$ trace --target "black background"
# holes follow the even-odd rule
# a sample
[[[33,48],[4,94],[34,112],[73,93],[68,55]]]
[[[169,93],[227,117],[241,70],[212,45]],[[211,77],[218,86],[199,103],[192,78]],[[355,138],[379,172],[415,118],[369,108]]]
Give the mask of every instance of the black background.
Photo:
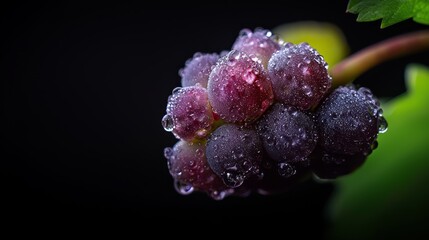
[[[304,226],[312,230],[301,232],[301,236],[321,236],[329,223],[325,217],[325,206],[334,190],[334,185],[317,183],[305,184],[290,193],[276,196],[253,196],[246,198],[229,198],[223,201],[215,201],[202,194],[183,196],[176,193],[163,156],[163,148],[175,144],[174,137],[162,129],[160,121],[164,113],[168,94],[181,82],[177,72],[194,52],[218,52],[231,47],[240,29],[262,27],[270,29],[284,23],[301,20],[315,20],[336,23],[344,32],[353,52],[391,36],[427,27],[408,21],[380,31],[379,22],[367,23],[355,23],[356,16],[345,12],[346,1],[328,1],[318,4],[307,1],[284,7],[262,3],[237,6],[215,2],[205,6],[152,8],[143,4],[83,5],[72,3],[52,4],[18,4],[1,7],[1,77],[3,84],[3,100],[1,134],[4,140],[1,161],[2,188],[3,212],[10,223],[19,223],[28,220],[36,223],[45,219],[63,221],[72,219],[77,222],[140,220],[150,219],[153,224],[188,225],[182,231],[189,231],[188,226],[199,223],[210,228],[215,224],[234,229],[236,224],[243,223],[249,227],[260,227],[262,231],[286,231],[285,235],[298,231],[296,227]],[[422,53],[399,59],[383,64],[363,75],[356,83],[370,87],[379,97],[391,97],[404,92],[403,74],[407,62],[429,63]],[[273,220],[276,215],[281,220]]]

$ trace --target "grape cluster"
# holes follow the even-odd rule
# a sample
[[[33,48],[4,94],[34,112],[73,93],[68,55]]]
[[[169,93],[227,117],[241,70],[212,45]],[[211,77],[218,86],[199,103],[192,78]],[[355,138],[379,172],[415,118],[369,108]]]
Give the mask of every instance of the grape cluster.
[[[387,129],[387,123],[382,114],[379,102],[367,88],[356,88],[353,84],[332,89],[332,80],[328,73],[328,67],[322,56],[307,43],[294,44],[284,43],[269,31],[262,29],[251,30],[243,29],[229,52],[205,54],[197,53],[187,61],[184,68],[179,71],[182,86],[174,89],[167,103],[166,114],[161,121],[165,131],[171,131],[179,140],[174,146],[165,148],[164,154],[167,159],[169,171],[174,179],[176,190],[182,194],[188,194],[195,190],[207,193],[213,198],[219,200],[229,195],[246,196],[253,192],[265,195],[283,192],[312,175],[322,179],[332,179],[350,173],[363,164],[367,157],[377,145],[376,136]]]

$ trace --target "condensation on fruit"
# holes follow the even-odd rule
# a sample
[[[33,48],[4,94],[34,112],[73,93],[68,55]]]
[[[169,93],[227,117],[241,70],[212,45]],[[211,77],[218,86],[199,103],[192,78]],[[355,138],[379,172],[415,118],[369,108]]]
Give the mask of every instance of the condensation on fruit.
[[[208,97],[213,110],[220,118],[226,122],[243,124],[252,122],[259,118],[271,104],[273,100],[273,93],[271,83],[267,74],[261,64],[252,60],[246,53],[237,50],[233,50],[220,59],[212,71],[209,77],[208,88]]]
[[[165,130],[173,133],[179,140],[173,147],[165,147],[164,153],[169,171],[174,180],[174,187],[178,193],[185,195],[195,192],[203,192],[213,199],[221,200],[229,196],[238,196],[245,197],[255,193],[266,195],[284,193],[313,176],[318,179],[333,179],[351,173],[364,163],[369,154],[377,148],[377,135],[387,131],[387,123],[378,100],[368,88],[357,88],[352,85],[332,89],[332,80],[328,72],[328,66],[323,57],[307,43],[293,44],[284,42],[269,31],[264,29],[249,30],[244,28],[238,35],[231,48],[217,53],[195,53],[179,71],[181,86],[174,89],[168,99],[166,113],[162,120],[162,125]]]

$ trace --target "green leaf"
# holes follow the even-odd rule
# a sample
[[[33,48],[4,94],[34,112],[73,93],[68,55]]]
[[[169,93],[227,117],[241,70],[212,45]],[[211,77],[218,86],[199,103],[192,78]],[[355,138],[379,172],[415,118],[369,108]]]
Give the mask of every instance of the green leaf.
[[[374,21],[382,18],[381,28],[384,28],[405,20],[411,18],[415,21],[424,24],[429,24],[429,0],[350,0],[347,7],[347,11],[353,13],[358,14],[357,22],[363,22]]]
[[[338,239],[411,239],[415,236],[419,236],[419,239],[428,239],[429,215],[429,81],[429,68],[419,65],[409,65],[406,71],[406,76],[408,92],[384,105],[385,117],[389,124],[389,130],[378,138],[379,146],[370,156],[365,164],[352,174],[338,180],[338,190],[331,203],[330,210],[332,221],[331,238]]]

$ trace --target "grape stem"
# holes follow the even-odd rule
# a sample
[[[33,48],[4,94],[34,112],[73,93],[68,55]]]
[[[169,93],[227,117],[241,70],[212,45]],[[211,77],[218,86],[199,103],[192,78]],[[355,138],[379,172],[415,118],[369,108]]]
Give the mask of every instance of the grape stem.
[[[344,85],[353,81],[360,75],[365,72],[383,62],[408,54],[420,51],[426,48],[429,48],[429,30],[423,30],[425,31],[414,32],[394,37],[363,49],[360,51],[350,56],[334,66],[330,72],[334,86]]]

